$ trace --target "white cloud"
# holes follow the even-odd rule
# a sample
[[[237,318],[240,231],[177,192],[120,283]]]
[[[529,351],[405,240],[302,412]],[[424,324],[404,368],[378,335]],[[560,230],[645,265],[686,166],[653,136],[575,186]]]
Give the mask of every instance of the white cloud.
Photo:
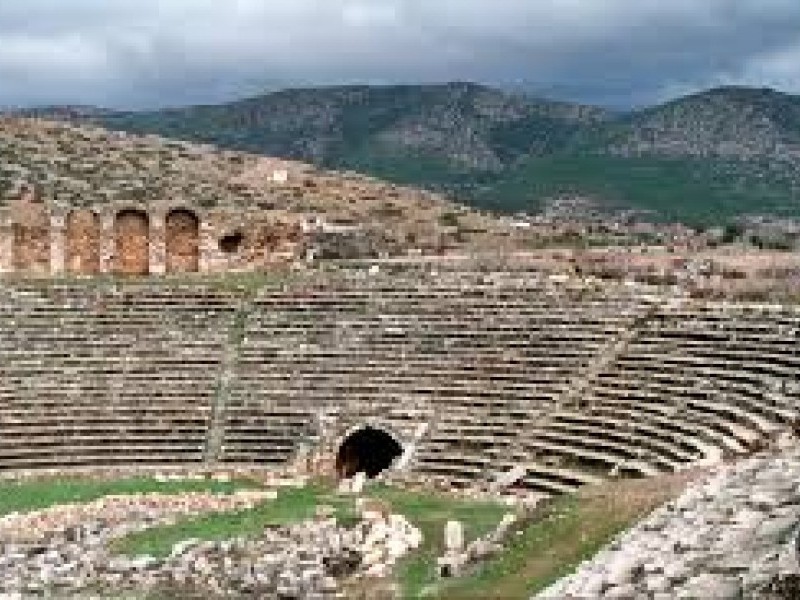
[[[764,55],[760,55],[746,62],[740,76],[736,78],[745,83],[752,85],[761,85],[778,88],[789,92],[800,93],[800,41],[796,44]]]
[[[342,8],[342,20],[345,25],[359,27],[363,27],[393,25],[397,24],[399,16],[398,11],[398,7],[389,3],[371,3],[364,1],[358,2],[346,2]]]

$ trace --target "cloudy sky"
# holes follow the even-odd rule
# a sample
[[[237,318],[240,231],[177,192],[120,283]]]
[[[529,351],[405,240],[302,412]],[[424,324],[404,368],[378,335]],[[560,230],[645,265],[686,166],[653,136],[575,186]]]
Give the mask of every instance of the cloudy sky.
[[[764,85],[800,94],[800,0],[0,0],[0,106],[77,103],[116,107],[150,107],[222,101],[289,86],[349,83],[406,83],[468,80],[532,91],[542,95],[620,107],[648,103],[718,84]]]

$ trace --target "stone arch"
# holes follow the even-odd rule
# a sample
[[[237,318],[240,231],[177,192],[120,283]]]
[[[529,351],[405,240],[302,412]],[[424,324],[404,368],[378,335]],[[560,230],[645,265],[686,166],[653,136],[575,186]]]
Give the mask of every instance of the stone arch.
[[[335,468],[337,475],[342,478],[348,478],[360,471],[364,472],[371,479],[390,467],[394,461],[403,455],[403,446],[397,438],[385,430],[371,425],[366,425],[347,434],[337,448]]]
[[[172,210],[167,214],[165,223],[166,269],[167,273],[176,273],[197,272],[199,268],[200,244],[200,220],[194,212],[187,209],[182,208]]]
[[[15,271],[34,274],[49,274],[51,254],[50,216],[44,204],[21,203],[14,207],[12,229],[12,262]]]
[[[67,217],[66,230],[66,269],[68,273],[79,275],[90,275],[99,273],[100,269],[101,239],[101,232],[100,219],[96,213],[88,209],[71,211]]]
[[[124,209],[117,213],[114,226],[115,246],[115,272],[124,275],[149,275],[150,230],[149,217],[145,211],[137,209]]]

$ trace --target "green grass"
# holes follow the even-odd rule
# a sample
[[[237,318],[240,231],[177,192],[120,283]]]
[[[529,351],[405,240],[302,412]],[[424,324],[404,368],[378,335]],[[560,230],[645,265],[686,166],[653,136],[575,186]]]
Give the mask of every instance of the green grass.
[[[276,500],[264,501],[253,509],[224,513],[218,513],[182,520],[172,525],[152,528],[132,534],[116,541],[112,547],[116,553],[131,555],[149,555],[159,557],[168,555],[175,543],[189,539],[216,540],[255,536],[266,527],[303,521],[312,518],[318,505],[327,503],[336,509],[336,516],[339,522],[352,522],[355,517],[352,499],[334,496],[328,487],[321,485],[311,485],[304,488],[290,488],[281,490]]]
[[[444,553],[443,534],[445,523],[449,520],[458,520],[464,524],[466,541],[471,541],[493,530],[508,510],[505,506],[492,502],[481,502],[456,499],[440,494],[407,491],[382,485],[370,486],[367,496],[387,501],[392,507],[393,512],[400,513],[423,532],[423,543],[421,547],[409,555],[396,566],[395,575],[401,586],[405,598],[417,598],[422,596],[428,587],[437,582],[436,559]]]
[[[682,486],[679,479],[623,481],[585,489],[577,494],[559,498],[543,509],[526,524],[521,524],[507,541],[501,554],[479,568],[476,572],[465,577],[444,582],[436,591],[435,597],[441,600],[503,600],[526,599],[572,571],[583,561],[590,558],[612,539],[676,493]]]
[[[517,530],[509,540],[501,555],[488,563],[475,574],[442,586],[438,595],[442,598],[499,598],[496,591],[501,588],[506,598],[527,598],[558,578],[567,574],[581,561],[590,557],[619,530],[624,523],[617,524],[606,519],[598,530],[584,536],[580,532],[586,525],[583,512],[576,498],[571,496],[557,501],[540,520]],[[556,558],[545,572],[535,574],[530,578],[525,574],[530,563],[541,560],[549,555]],[[568,552],[560,552],[559,541],[569,539],[571,543]]]
[[[183,480],[160,482],[150,478],[134,478],[110,481],[98,481],[87,479],[78,479],[61,478],[57,479],[45,479],[20,482],[0,482],[0,516],[14,512],[24,512],[47,508],[55,505],[71,503],[86,503],[108,495],[128,495],[155,492],[165,494],[174,494],[186,492],[204,492],[229,494],[239,489],[257,487],[254,483],[243,481],[228,482]]]
[[[319,484],[300,489],[283,489],[276,500],[265,502],[251,510],[209,515],[183,520],[169,526],[157,527],[132,534],[115,542],[112,548],[117,553],[132,555],[146,554],[158,557],[168,555],[175,543],[188,539],[219,540],[256,535],[265,527],[302,521],[314,516],[316,505],[325,504],[334,506],[339,523],[355,522],[354,499],[335,495],[329,487]],[[492,530],[508,509],[496,503],[467,501],[431,493],[409,491],[378,484],[369,487],[364,496],[388,502],[394,512],[404,515],[423,532],[424,541],[422,546],[403,560],[397,567],[396,576],[408,598],[420,597],[426,588],[437,581],[436,558],[443,554],[443,532],[445,523],[451,519],[463,521],[467,540],[474,539]]]
[[[684,480],[678,475],[669,478],[621,481],[587,488],[575,495],[563,497],[542,508],[528,522],[521,524],[507,542],[501,554],[462,578],[441,581],[436,574],[436,559],[443,554],[443,529],[449,519],[464,523],[466,540],[470,541],[491,531],[509,509],[497,502],[464,500],[437,493],[405,490],[381,484],[369,485],[364,496],[388,503],[394,513],[404,514],[424,535],[422,546],[405,557],[395,568],[394,579],[400,586],[404,598],[436,598],[443,600],[525,599],[573,570],[577,564],[593,555],[612,538],[682,488]],[[171,525],[156,527],[129,535],[113,543],[112,549],[120,554],[167,556],[175,544],[188,539],[219,540],[256,535],[266,527],[303,521],[313,517],[319,504],[332,505],[339,521],[346,525],[355,522],[354,498],[336,495],[329,485],[315,483],[304,488],[288,488],[280,491],[277,499],[263,502],[253,509],[188,518]],[[252,485],[247,482],[179,481],[160,483],[149,478],[104,482],[81,480],[44,480],[0,486],[0,514],[72,502],[86,502],[106,495],[148,492],[176,493],[186,491],[205,491],[226,493]]]

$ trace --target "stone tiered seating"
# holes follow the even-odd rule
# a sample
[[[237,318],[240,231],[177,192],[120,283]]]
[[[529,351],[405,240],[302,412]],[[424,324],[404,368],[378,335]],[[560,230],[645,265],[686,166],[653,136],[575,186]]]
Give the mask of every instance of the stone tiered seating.
[[[523,447],[527,450],[544,448],[543,439],[559,439],[561,447],[547,446],[546,453],[573,460],[577,457],[600,468],[644,475],[680,469],[698,461],[714,462],[725,456],[743,453],[757,447],[799,416],[797,393],[789,390],[800,365],[800,312],[788,308],[685,304],[664,307],[653,313],[613,363],[595,379],[588,394],[575,405],[553,413],[541,429],[526,438]],[[606,452],[607,456],[584,454],[583,448]]]
[[[318,273],[247,287],[199,279],[192,283],[169,281],[7,283],[0,288],[0,470],[73,466],[193,463],[204,461],[267,466],[283,464],[349,430],[371,423],[413,443],[404,460],[415,475],[462,485],[491,481],[518,466],[524,471],[513,484],[545,493],[563,493],[614,475],[647,476],[750,451],[797,419],[800,310],[668,300],[639,287],[558,279],[531,271],[450,268],[434,272],[428,268]]]
[[[203,461],[209,420],[222,353],[233,308],[229,299],[200,287],[151,284],[54,284],[46,285],[17,284],[4,288],[0,305],[0,470],[56,467],[185,463]]]
[[[417,472],[463,483],[489,475],[497,462],[514,444],[520,432],[535,425],[539,414],[551,407],[575,373],[587,364],[643,310],[639,300],[621,292],[617,298],[565,285],[531,273],[495,273],[491,275],[463,271],[454,273],[382,275],[355,282],[351,280],[322,282],[286,291],[262,292],[253,305],[245,327],[234,386],[227,407],[224,460],[268,462],[285,460],[301,443],[316,443],[318,414],[335,413],[346,405],[346,418],[357,424],[360,415],[379,418],[397,430],[410,431],[424,418],[434,423],[415,456],[413,467]],[[272,453],[265,453],[259,439],[273,439]]]

